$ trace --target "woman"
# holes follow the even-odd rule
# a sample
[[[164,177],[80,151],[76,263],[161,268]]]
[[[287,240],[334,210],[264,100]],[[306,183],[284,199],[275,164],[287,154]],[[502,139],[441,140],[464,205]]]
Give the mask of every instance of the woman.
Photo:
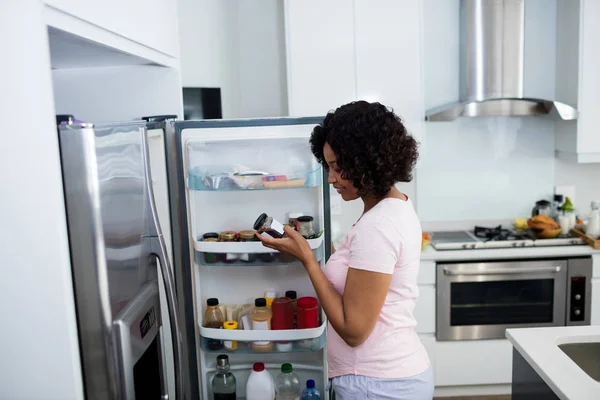
[[[338,399],[408,399],[412,400],[431,399],[433,395],[433,377],[427,354],[414,330],[416,323],[413,312],[418,294],[416,281],[419,267],[422,235],[420,223],[409,198],[395,187],[395,182],[409,182],[418,156],[418,144],[407,132],[400,119],[382,104],[359,101],[347,104],[328,114],[322,123],[313,130],[310,141],[313,153],[320,163],[329,170],[328,181],[345,201],[360,199],[364,202],[364,211],[335,253],[330,257],[323,273],[307,241],[293,229],[286,227],[287,237],[282,239],[259,237],[265,246],[297,257],[302,261],[329,321],[327,345],[329,376]]]

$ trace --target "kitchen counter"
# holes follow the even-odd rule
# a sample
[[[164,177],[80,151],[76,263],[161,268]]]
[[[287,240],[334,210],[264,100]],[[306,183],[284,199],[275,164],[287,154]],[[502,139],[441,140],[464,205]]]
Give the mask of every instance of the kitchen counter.
[[[559,344],[573,343],[600,342],[600,326],[584,326],[580,327],[561,327],[539,328],[511,329],[506,330],[506,336],[518,352],[533,370],[554,393],[560,400],[575,400],[600,399],[600,383],[589,376],[558,347]],[[534,386],[526,385],[529,389]],[[515,377],[513,374],[513,386]]]
[[[491,249],[459,250],[446,250],[440,251],[436,250],[431,246],[421,253],[421,261],[453,261],[505,259],[538,258],[584,256],[597,254],[600,255],[600,250],[596,250],[587,245],[579,245],[577,246],[559,246],[515,248]]]

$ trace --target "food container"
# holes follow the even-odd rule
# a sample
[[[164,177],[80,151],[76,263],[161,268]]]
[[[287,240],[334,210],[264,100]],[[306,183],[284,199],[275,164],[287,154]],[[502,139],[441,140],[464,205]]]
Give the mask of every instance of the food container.
[[[223,328],[227,330],[237,330],[238,328],[238,321],[228,320],[223,324]],[[225,340],[223,343],[224,348],[227,350],[231,351],[235,351],[237,348],[237,341],[233,341]]]
[[[255,234],[255,230],[245,230],[239,232],[239,242],[250,242],[259,241]],[[239,260],[243,262],[255,262],[258,258],[256,254],[250,253],[240,253],[239,256]]]
[[[233,242],[237,241],[237,232],[231,231],[225,231],[220,233],[219,237],[221,242]],[[221,255],[222,257],[222,261],[226,263],[234,263],[239,260],[238,259],[238,254],[234,253],[226,253]]]
[[[283,238],[285,233],[283,224],[269,216],[265,212],[258,217],[253,226],[256,231],[261,234],[265,233],[273,238]]]
[[[297,300],[297,329],[304,329],[317,328],[319,325],[319,319],[318,300],[313,297],[302,297]]]
[[[207,264],[213,264],[218,262],[219,260],[219,255],[215,253],[204,253],[204,262]],[[208,232],[203,235],[202,240],[206,242],[218,242],[219,240],[219,234],[215,232]]]
[[[307,239],[311,238],[315,236],[315,232],[313,228],[313,222],[314,218],[311,216],[302,216],[297,218],[297,229],[300,234]]]

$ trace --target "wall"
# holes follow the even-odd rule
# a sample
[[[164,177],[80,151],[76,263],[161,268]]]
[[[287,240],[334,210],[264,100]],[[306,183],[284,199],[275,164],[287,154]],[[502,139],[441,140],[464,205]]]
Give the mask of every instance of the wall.
[[[178,0],[182,85],[186,87],[221,87],[223,118],[286,116],[287,112],[283,10],[282,1],[275,0]]]
[[[15,121],[4,129],[3,143],[0,147],[0,179],[3,197],[0,209],[0,244],[3,278],[0,282],[0,311],[3,321],[0,350],[0,399],[84,399],[74,302],[58,143],[54,116],[47,32],[43,18],[43,3],[37,0],[5,0],[0,3],[0,45],[3,55],[2,73],[0,77],[0,113],[5,121]]]
[[[155,115],[174,114],[183,117],[183,112],[180,85],[180,76],[177,69],[152,66],[124,66],[122,67],[67,69],[57,69],[52,71],[54,90],[55,107],[58,114],[72,114],[79,120],[98,122],[111,122],[138,119],[144,116]],[[152,81],[152,85],[147,84]]]
[[[557,186],[573,186],[575,190],[574,202],[577,209],[577,213],[585,217],[590,212],[590,205],[592,200],[600,200],[600,163],[588,164],[576,164],[566,162],[560,159],[555,159],[555,180]]]

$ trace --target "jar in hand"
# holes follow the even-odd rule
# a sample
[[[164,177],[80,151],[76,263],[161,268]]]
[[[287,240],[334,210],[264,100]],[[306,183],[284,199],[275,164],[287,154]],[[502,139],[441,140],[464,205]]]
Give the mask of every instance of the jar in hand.
[[[254,228],[259,234],[265,233],[273,238],[283,238],[285,234],[284,228],[283,224],[269,216],[265,213],[262,213],[254,223]]]

